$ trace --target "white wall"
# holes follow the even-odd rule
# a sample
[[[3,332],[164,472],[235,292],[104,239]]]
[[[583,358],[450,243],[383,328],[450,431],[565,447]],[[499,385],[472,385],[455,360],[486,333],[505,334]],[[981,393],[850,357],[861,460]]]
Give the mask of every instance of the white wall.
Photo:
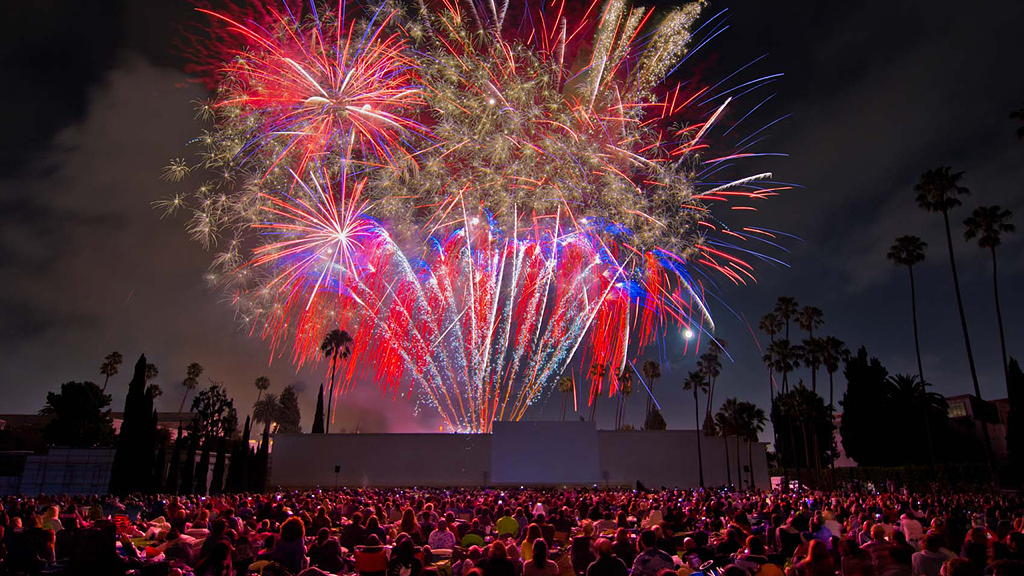
[[[271,461],[270,485],[292,488],[347,486],[474,486],[504,484],[566,484],[564,475],[557,471],[576,464],[583,470],[591,469],[592,449],[572,449],[556,450],[565,465],[554,469],[555,475],[547,479],[534,475],[515,479],[498,468],[499,475],[493,473],[492,457],[504,464],[529,466],[530,450],[501,448],[520,425],[529,447],[542,441],[529,431],[539,423],[502,424],[499,437],[481,434],[280,434],[274,437]],[[698,485],[696,431],[639,431],[633,432],[591,431],[597,442],[599,483],[632,486],[638,480],[648,487],[693,487]],[[724,485],[727,479],[724,439],[701,436],[706,486]],[[752,449],[755,483],[758,488],[769,488],[765,446],[754,442]],[[730,475],[733,483],[737,484],[735,438],[728,439]],[[740,441],[740,468],[748,465],[748,444]],[[558,423],[544,424],[544,433],[559,438]],[[744,487],[748,481],[748,472],[743,470]],[[334,465],[341,466],[341,473],[334,474]]]

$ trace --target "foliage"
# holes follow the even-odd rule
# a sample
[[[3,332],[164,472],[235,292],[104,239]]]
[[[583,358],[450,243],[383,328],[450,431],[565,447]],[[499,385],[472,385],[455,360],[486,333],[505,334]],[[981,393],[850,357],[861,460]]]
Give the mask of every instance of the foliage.
[[[887,253],[887,258],[895,264],[903,266],[912,266],[916,265],[924,260],[927,247],[927,243],[917,236],[905,235],[897,238]]]
[[[644,430],[667,430],[667,424],[661,412],[656,408],[652,408],[647,414],[644,424]]]
[[[301,414],[296,391],[294,386],[290,385],[284,388],[279,398],[278,412],[276,418],[278,425],[278,432],[285,433],[301,433]]]
[[[44,428],[44,437],[48,444],[77,448],[84,448],[112,445],[114,434],[109,407],[112,398],[101,391],[100,387],[91,382],[71,382],[62,383],[60,392],[48,392],[45,406],[40,413],[54,417]]]
[[[280,410],[279,400],[277,394],[266,394],[266,395],[255,403],[253,407],[253,421],[259,423],[269,424],[273,425],[277,420]]]
[[[1024,480],[1024,373],[1016,359],[1011,358],[1008,364],[1008,379],[1007,383],[1008,391],[1009,410],[1006,439],[1011,469],[1018,481]]]
[[[194,416],[189,425],[189,433],[193,435],[204,444],[208,443],[221,436],[230,437],[236,432],[238,423],[237,414],[232,401],[220,385],[213,385],[208,388],[199,392],[192,402],[192,409]]]
[[[834,428],[830,412],[821,397],[801,384],[790,391],[779,394],[773,407],[771,417],[778,439],[776,447],[780,465],[784,468],[812,468],[819,469],[831,463],[835,453],[833,437]]]
[[[123,363],[123,356],[118,351],[113,351],[105,357],[100,369],[100,374],[104,376],[104,382],[103,389],[104,391],[110,378],[118,373],[120,365]]]
[[[873,465],[889,459],[881,456],[882,447],[887,446],[890,440],[888,432],[883,424],[888,422],[879,413],[879,399],[882,398],[889,373],[877,358],[869,358],[866,348],[860,347],[856,354],[848,359],[845,364],[844,373],[847,383],[847,389],[840,403],[843,409],[840,431],[845,454],[862,465]]]

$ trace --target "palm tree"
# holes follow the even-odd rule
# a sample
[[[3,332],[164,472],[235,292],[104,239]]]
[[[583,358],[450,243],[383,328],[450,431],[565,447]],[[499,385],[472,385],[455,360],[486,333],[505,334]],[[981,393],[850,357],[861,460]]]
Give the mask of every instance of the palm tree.
[[[186,378],[181,382],[185,390],[179,409],[179,413],[183,412],[184,407],[188,394],[198,386],[198,379],[202,374],[204,369],[200,364],[193,362],[188,365],[186,369]]]
[[[784,331],[785,339],[789,340],[790,336],[790,321],[796,318],[799,310],[799,306],[795,298],[786,296],[778,297],[773,312],[784,325]]]
[[[926,447],[931,467],[935,464],[933,441],[930,415],[935,412],[944,413],[947,409],[946,399],[940,394],[928,390],[929,384],[914,375],[897,374],[887,378],[887,387],[885,401],[894,406],[905,407],[910,412],[909,416],[912,420],[923,419],[923,428],[926,434]]]
[[[119,371],[119,367],[123,362],[123,358],[120,352],[113,351],[104,358],[104,362],[101,364],[100,373],[105,376],[104,384],[101,391],[105,391],[110,377],[116,375]]]
[[[754,485],[754,476],[752,458],[752,447],[754,443],[758,441],[758,435],[764,431],[767,420],[765,412],[754,404],[746,401],[740,401],[736,408],[736,424],[738,432],[748,442],[748,455],[749,479],[748,489],[753,489]]]
[[[347,331],[335,328],[325,335],[320,348],[325,357],[330,359],[330,379],[327,412],[325,420],[325,433],[329,433],[333,412],[333,403],[336,379],[335,378],[338,361],[349,357],[353,340]]]
[[[601,381],[608,376],[608,365],[604,363],[598,362],[591,365],[589,371],[589,376],[592,381],[591,383],[589,397],[591,410],[590,411],[590,421],[594,422],[596,417],[597,405],[600,395]]]
[[[800,346],[793,346],[788,339],[783,339],[771,343],[763,356],[763,360],[771,369],[782,374],[782,392],[785,393],[789,391],[788,382],[788,374],[799,367],[802,356],[802,350]]]
[[[562,395],[562,414],[561,419],[564,423],[566,416],[569,395],[573,392],[574,388],[573,380],[569,375],[564,375],[557,381],[557,389]]]
[[[784,325],[781,319],[773,312],[769,312],[763,316],[759,324],[759,329],[769,336],[770,344],[775,342],[775,336],[779,334],[783,329]],[[774,393],[774,372],[770,364],[768,365],[769,385],[769,398],[771,403],[774,403],[775,394]]]
[[[707,381],[704,374],[700,370],[696,370],[689,373],[683,383],[684,390],[691,390],[693,394],[695,415],[695,421],[697,441],[699,481],[699,486],[704,487],[704,475],[701,437],[703,434],[700,429],[699,408],[699,401],[698,394],[700,390],[707,391]]]
[[[801,358],[803,365],[810,369],[811,373],[812,391],[817,392],[817,386],[816,382],[817,370],[823,365],[825,352],[824,347],[824,339],[817,337],[811,337],[804,340],[802,344],[802,353]]]
[[[738,401],[735,397],[726,400],[715,415],[714,420],[718,433],[723,439],[723,443],[725,446],[727,478],[727,484],[732,485],[731,465],[729,455],[728,440],[728,436],[735,436],[736,440],[736,448],[737,478],[738,483],[742,484],[739,469],[739,436],[737,407]]]
[[[642,372],[647,382],[648,392],[645,414],[649,414],[654,406],[654,399],[653,395],[655,386],[657,379],[661,377],[660,364],[653,360],[646,360],[642,367]]]
[[[927,244],[917,236],[907,235],[896,238],[886,257],[895,264],[907,267],[910,279],[912,314],[913,330],[919,378],[924,381],[922,360],[919,342],[919,334],[916,310],[916,291],[913,267],[924,260]]]
[[[632,374],[628,367],[623,369],[617,378],[619,398],[616,419],[616,430],[622,428],[624,421],[626,405],[628,398],[633,392]]]
[[[277,395],[269,393],[253,404],[253,420],[256,422],[262,422],[269,427],[277,420],[280,408],[280,404]]]
[[[812,306],[804,306],[798,313],[796,317],[796,321],[800,328],[808,332],[808,338],[814,338],[814,330],[823,326],[823,311],[819,308]]]
[[[828,336],[823,339],[822,353],[823,352],[821,360],[829,376],[829,409],[831,414],[834,409],[834,390],[833,377],[840,367],[840,363],[846,361],[849,357],[850,353],[844,342],[833,336]]]
[[[915,188],[917,192],[916,200],[919,206],[926,211],[941,213],[944,221],[951,269],[964,341],[975,394],[979,400],[981,399],[979,383],[964,310],[954,254],[949,218],[949,211],[962,204],[958,196],[970,194],[969,189],[959,184],[964,172],[952,172],[950,167],[944,166],[924,172]],[[983,427],[986,438],[986,445],[989,446],[987,427]]]
[[[991,206],[978,206],[964,222],[965,228],[965,240],[971,240],[977,237],[979,247],[990,249],[992,262],[994,298],[1001,348],[1001,355],[1004,377],[1009,387],[1008,361],[998,285],[996,249],[1001,243],[1001,237],[1003,233],[1010,233],[1015,231],[1015,225],[1009,221],[1012,217],[1012,212],[997,205]]]
[[[721,372],[722,365],[720,359],[721,348],[716,345],[712,345],[710,349],[699,357],[697,365],[698,369],[706,379],[707,387],[706,405],[704,427],[704,433],[707,435],[714,435],[714,424],[711,412],[716,381]]]
[[[263,393],[270,387],[271,383],[268,377],[264,376],[260,376],[255,379],[254,384],[258,391],[257,404],[261,398]]]

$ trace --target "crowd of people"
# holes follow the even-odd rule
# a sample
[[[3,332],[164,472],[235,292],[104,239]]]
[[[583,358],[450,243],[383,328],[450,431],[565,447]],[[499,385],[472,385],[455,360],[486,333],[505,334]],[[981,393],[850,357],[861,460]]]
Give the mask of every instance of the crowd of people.
[[[1024,500],[1015,495],[950,493],[921,495],[911,493],[695,490],[637,490],[568,488],[559,490],[443,489],[348,489],[209,496],[69,497],[7,498],[0,501],[0,573],[15,574],[227,576],[267,575],[452,576],[687,576],[693,574],[728,576],[1024,576]]]

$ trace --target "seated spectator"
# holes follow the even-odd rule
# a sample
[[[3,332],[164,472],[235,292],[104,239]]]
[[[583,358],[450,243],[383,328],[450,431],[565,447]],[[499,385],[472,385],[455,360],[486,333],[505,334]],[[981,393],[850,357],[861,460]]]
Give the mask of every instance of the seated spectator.
[[[387,573],[388,567],[388,559],[386,551],[382,545],[380,539],[374,534],[370,534],[367,539],[367,544],[363,546],[357,546],[355,552],[355,568],[357,573],[361,576],[383,576]]]
[[[267,559],[280,564],[292,573],[296,573],[307,567],[308,563],[304,541],[305,531],[304,525],[298,517],[292,517],[282,523],[279,533],[270,552],[267,556]]]
[[[447,520],[439,519],[434,530],[430,534],[428,538],[428,545],[433,549],[445,549],[449,550],[455,547],[456,543],[455,535],[449,529]]]
[[[657,576],[662,569],[674,569],[674,562],[668,554],[657,548],[657,535],[652,529],[642,531],[638,545],[639,552],[636,557],[629,576]]]
[[[834,576],[835,568],[832,559],[823,541],[818,540],[813,540],[809,543],[807,556],[789,568],[786,572],[787,576]]]
[[[342,555],[342,549],[337,539],[331,537],[329,529],[325,527],[318,529],[316,540],[309,546],[308,553],[310,565],[328,572],[338,573],[343,571],[345,564]]]
[[[593,546],[597,553],[597,559],[588,566],[585,572],[586,576],[627,576],[629,572],[624,561],[614,554],[612,541],[603,538],[598,540]]]
[[[422,571],[422,565],[417,555],[415,544],[412,539],[408,534],[402,533],[397,537],[387,568],[387,576],[419,576]]]

